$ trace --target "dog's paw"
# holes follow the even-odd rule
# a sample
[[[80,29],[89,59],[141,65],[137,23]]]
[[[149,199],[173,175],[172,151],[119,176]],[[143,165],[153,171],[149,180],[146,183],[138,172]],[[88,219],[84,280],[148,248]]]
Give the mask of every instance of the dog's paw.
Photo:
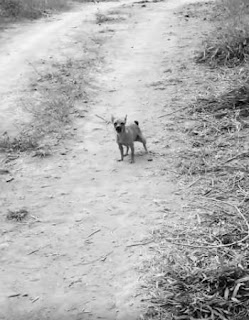
[[[131,159],[130,162],[131,164],[135,163],[134,159]]]

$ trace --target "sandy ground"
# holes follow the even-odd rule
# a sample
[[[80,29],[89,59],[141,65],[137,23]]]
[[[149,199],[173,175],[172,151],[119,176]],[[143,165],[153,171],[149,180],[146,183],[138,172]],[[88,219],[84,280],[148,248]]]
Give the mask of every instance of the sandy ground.
[[[14,180],[7,183],[5,179],[0,180],[1,195],[0,238],[0,319],[40,319],[95,319],[136,320],[141,313],[140,267],[143,261],[150,258],[153,243],[149,243],[150,233],[162,223],[177,223],[182,218],[181,195],[177,194],[172,171],[168,170],[167,155],[174,146],[170,144],[166,119],[157,118],[174,107],[173,100],[177,88],[171,84],[162,86],[162,81],[182,66],[172,65],[172,61],[182,61],[181,39],[187,39],[188,51],[194,50],[196,39],[191,37],[193,31],[181,28],[176,12],[190,0],[170,1],[147,4],[142,8],[140,3],[129,7],[133,14],[129,19],[120,23],[113,35],[101,49],[105,56],[105,62],[95,75],[95,80],[98,87],[92,97],[87,118],[75,120],[77,132],[74,139],[63,143],[64,152],[42,159],[23,157],[9,164]],[[33,70],[29,63],[35,64],[38,59],[48,59],[52,54],[55,58],[60,46],[70,46],[70,38],[80,37],[85,27],[93,23],[95,11],[119,7],[122,3],[79,5],[75,10],[50,19],[29,24],[7,31],[0,39],[0,73],[5,75],[0,80],[1,108],[1,130],[15,131],[14,122],[23,120],[23,113],[12,107],[19,94],[24,95]],[[124,162],[117,162],[119,155],[112,126],[104,124],[95,114],[110,120],[111,113],[118,116],[128,115],[128,121],[138,120],[148,142],[149,155],[145,155],[141,145],[136,145],[136,164],[130,164],[127,157]],[[26,207],[32,216],[25,224],[5,220],[7,209]],[[170,216],[157,205],[163,200],[175,215]]]

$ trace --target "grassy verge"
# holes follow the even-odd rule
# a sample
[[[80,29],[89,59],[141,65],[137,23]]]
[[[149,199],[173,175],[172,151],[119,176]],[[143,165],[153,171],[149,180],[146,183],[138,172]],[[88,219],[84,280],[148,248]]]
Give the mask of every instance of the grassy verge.
[[[205,320],[245,320],[249,318],[249,256],[248,251],[249,241],[249,168],[248,164],[249,150],[248,140],[249,128],[249,90],[247,48],[237,50],[237,44],[245,41],[249,33],[246,1],[227,1],[218,2],[218,6],[225,5],[226,11],[217,23],[217,27],[223,25],[216,37],[212,34],[207,43],[212,40],[212,50],[208,51],[207,46],[201,60],[212,66],[210,73],[216,81],[213,86],[209,84],[209,92],[203,92],[203,97],[197,97],[196,102],[183,109],[173,118],[176,124],[187,120],[192,124],[186,128],[177,127],[185,136],[185,146],[175,156],[177,174],[182,186],[182,192],[188,204],[185,213],[190,219],[171,230],[166,226],[154,232],[154,239],[158,245],[156,257],[145,266],[148,276],[145,285],[148,289],[150,304],[143,319]],[[229,31],[231,20],[241,28]],[[234,10],[238,10],[238,14],[233,17]]]
[[[24,98],[22,102],[22,107],[29,116],[30,120],[20,131],[19,135],[14,138],[10,138],[7,133],[0,137],[0,151],[5,152],[29,151],[36,150],[40,156],[44,156],[48,154],[47,150],[56,145],[60,140],[73,134],[73,122],[76,117],[84,117],[86,109],[86,103],[88,98],[87,91],[90,86],[91,80],[91,72],[100,61],[99,52],[99,46],[91,39],[89,46],[89,51],[84,54],[75,55],[73,59],[65,57],[59,61],[50,62],[36,67],[32,66],[34,70],[34,79],[31,84],[29,96]],[[42,147],[44,151],[38,152]],[[79,100],[78,105],[81,107],[75,107]]]
[[[179,154],[178,173],[185,182],[185,197],[192,200],[188,209],[193,221],[188,221],[188,225],[180,226],[171,233],[165,227],[155,233],[155,240],[160,246],[160,253],[148,268],[151,277],[147,285],[149,289],[153,293],[152,304],[148,311],[146,319],[185,319],[244,320],[249,317],[248,293],[249,289],[249,260],[248,249],[249,227],[249,206],[248,202],[249,172],[248,162],[249,152],[247,139],[249,132],[248,114],[243,103],[244,86],[220,95],[222,96],[198,100],[195,106],[190,106],[188,111],[182,116],[192,119],[195,124],[187,133],[190,145]],[[163,249],[170,246],[174,247],[170,253],[165,254]]]
[[[66,0],[1,0],[0,5],[0,22],[8,21],[7,19],[27,18],[28,19],[36,19],[44,15],[46,15],[54,11],[63,10],[68,9],[73,2],[94,2],[91,0],[74,0],[70,1]]]
[[[39,65],[30,63],[30,66],[33,70],[34,78],[31,82],[29,95],[24,97],[20,106],[26,113],[29,120],[28,123],[23,125],[18,136],[14,137],[10,137],[7,132],[0,136],[0,152],[14,152],[35,151],[35,155],[43,157],[51,154],[52,148],[58,145],[59,141],[74,134],[74,130],[73,125],[76,117],[83,118],[87,110],[88,94],[89,90],[94,87],[95,82],[92,78],[92,72],[103,62],[103,58],[100,54],[100,48],[110,36],[109,30],[103,30],[98,34],[92,33],[88,39],[79,47],[73,51],[73,56],[60,56],[58,61],[41,61]],[[110,12],[102,15],[108,18],[121,13],[120,11]],[[120,21],[124,19],[119,18],[115,18],[115,22]],[[95,18],[98,19],[98,14]]]
[[[248,1],[244,0],[219,0],[217,4],[217,11],[221,12],[222,18],[215,21],[215,28],[213,33],[211,33],[205,44],[203,51],[197,56],[197,62],[202,63],[207,63],[213,67],[224,66],[232,67],[248,61],[249,53],[249,10]]]

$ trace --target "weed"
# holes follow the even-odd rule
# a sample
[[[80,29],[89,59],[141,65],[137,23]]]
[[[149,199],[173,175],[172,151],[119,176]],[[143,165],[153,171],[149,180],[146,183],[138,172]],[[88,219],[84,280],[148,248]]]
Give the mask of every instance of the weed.
[[[21,209],[17,210],[14,211],[10,210],[9,210],[6,217],[9,220],[15,220],[20,222],[20,221],[24,220],[27,216],[28,215],[28,211],[25,209]]]
[[[99,24],[105,23],[107,22],[111,22],[115,20],[114,18],[104,14],[98,12],[97,14],[96,12],[96,23]]]
[[[15,152],[19,151],[21,152],[35,149],[38,145],[38,141],[36,137],[30,135],[25,133],[26,132],[21,132],[18,136],[13,138],[9,137],[8,133],[6,131],[0,138],[0,152]]]
[[[97,24],[101,24],[109,22],[118,22],[126,19],[122,16],[117,13],[117,11],[111,11],[106,14],[100,13],[101,12],[96,13],[96,22]]]

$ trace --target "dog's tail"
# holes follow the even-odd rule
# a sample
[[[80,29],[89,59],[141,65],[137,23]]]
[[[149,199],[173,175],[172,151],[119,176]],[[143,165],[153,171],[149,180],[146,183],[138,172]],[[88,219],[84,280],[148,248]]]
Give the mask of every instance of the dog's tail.
[[[139,122],[138,121],[134,121],[134,123],[138,126],[139,126]]]

